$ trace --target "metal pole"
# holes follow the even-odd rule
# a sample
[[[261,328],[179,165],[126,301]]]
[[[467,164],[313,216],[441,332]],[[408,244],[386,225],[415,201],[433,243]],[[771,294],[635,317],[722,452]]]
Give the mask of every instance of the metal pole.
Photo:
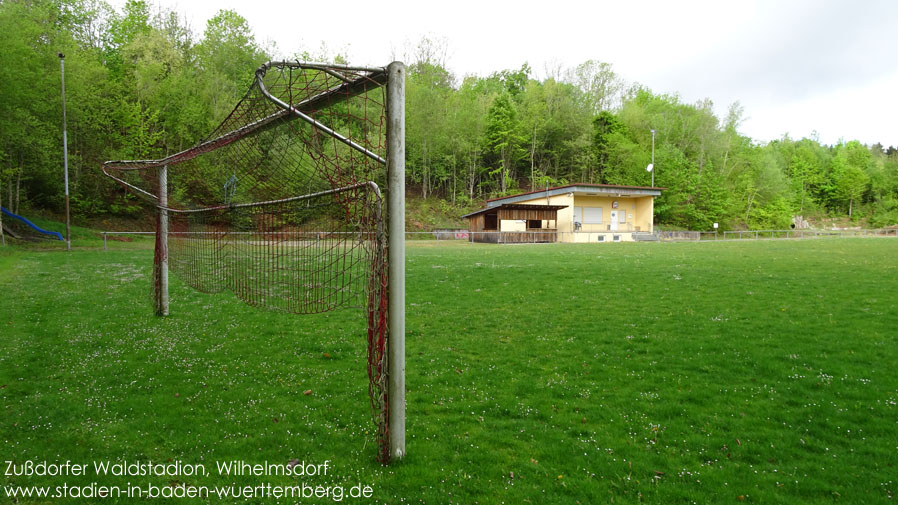
[[[653,189],[655,186],[654,179],[655,169],[654,164],[655,158],[654,154],[655,148],[655,136],[656,130],[652,129],[651,131],[652,135],[652,185]]]
[[[104,251],[108,250],[107,249],[107,233],[105,232],[103,232],[104,246]]]
[[[167,193],[167,165],[163,165],[159,170],[159,189],[158,193],[159,203],[159,227],[157,237],[158,245],[157,247],[159,275],[159,282],[157,288],[157,315],[164,316],[169,316],[169,294],[168,271],[168,211],[164,209],[168,206]]]
[[[406,453],[405,426],[406,407],[405,388],[405,173],[405,64],[397,61],[387,67],[388,78],[386,103],[387,129],[388,224],[389,319],[388,364],[388,411],[391,458],[402,459]]]
[[[60,59],[61,69],[62,102],[63,114],[63,138],[64,160],[65,205],[66,223],[66,250],[71,251],[70,227],[70,206],[69,187],[68,166],[67,143],[66,108],[64,73],[64,54],[60,52],[58,55]]]

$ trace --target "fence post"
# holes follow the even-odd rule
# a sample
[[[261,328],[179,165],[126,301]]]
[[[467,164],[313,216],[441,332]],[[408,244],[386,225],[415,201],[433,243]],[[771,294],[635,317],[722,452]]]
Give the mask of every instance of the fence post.
[[[108,250],[107,249],[107,234],[104,230],[103,234],[104,246],[104,251]]]

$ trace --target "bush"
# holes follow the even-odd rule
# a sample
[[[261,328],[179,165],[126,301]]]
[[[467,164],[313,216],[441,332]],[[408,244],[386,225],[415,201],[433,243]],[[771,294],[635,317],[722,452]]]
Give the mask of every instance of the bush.
[[[792,222],[793,210],[787,201],[783,198],[778,198],[763,206],[757,206],[752,209],[749,215],[749,229],[785,229],[789,228]]]

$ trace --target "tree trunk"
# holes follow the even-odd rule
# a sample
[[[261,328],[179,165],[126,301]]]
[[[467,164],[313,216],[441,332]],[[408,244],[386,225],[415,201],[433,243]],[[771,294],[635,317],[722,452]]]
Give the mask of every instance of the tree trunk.
[[[20,166],[17,175],[15,197],[15,206],[13,212],[19,214],[20,195],[21,181],[21,177],[23,170],[23,168],[20,157]]]
[[[425,200],[428,195],[428,156],[427,143],[425,140],[424,146],[424,150],[422,160],[423,164],[422,183],[422,195]]]
[[[453,155],[452,178],[452,200],[453,206],[456,202],[457,190],[457,168],[456,159]]]
[[[472,148],[470,154],[469,163],[470,173],[466,178],[466,184],[470,201],[473,201],[474,189],[476,178],[476,174],[477,170],[476,163],[477,155],[476,150]]]
[[[726,166],[728,158],[729,151],[728,147],[724,155],[722,166],[722,174],[723,172],[725,178],[728,178],[728,175]]]
[[[4,213],[0,212],[0,245],[4,245],[5,247],[5,238],[3,226],[3,214]],[[0,207],[2,207],[2,186],[0,186]],[[2,182],[2,179],[0,179],[0,182]]]
[[[504,196],[506,189],[506,175],[508,163],[507,162],[507,148],[502,148],[501,153],[501,165],[499,186],[502,194]]]
[[[506,170],[506,165],[503,161],[502,168],[502,169],[500,173],[500,190],[503,196],[505,196],[504,195],[506,191],[506,176],[507,168]]]
[[[750,211],[752,206],[754,195],[755,194],[750,194],[749,196],[747,209],[745,221],[747,226],[749,222]]]
[[[535,190],[534,175],[534,171],[536,140],[536,125],[534,122],[534,132],[533,132],[530,157],[531,161],[531,165],[530,169],[531,175],[530,179],[531,181],[531,191]]]
[[[472,163],[470,176],[468,182],[468,188],[469,200],[473,201],[474,190],[476,174],[476,167],[473,161]]]

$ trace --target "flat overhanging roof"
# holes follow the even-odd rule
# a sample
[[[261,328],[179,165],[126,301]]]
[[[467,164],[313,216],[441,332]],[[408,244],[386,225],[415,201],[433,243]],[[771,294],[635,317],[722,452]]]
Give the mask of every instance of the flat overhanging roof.
[[[493,212],[498,213],[499,210],[516,211],[514,210],[529,211],[539,211],[558,212],[556,211],[569,207],[565,205],[537,205],[508,203],[506,204],[501,204],[485,208],[462,216],[462,218],[469,218],[482,213]]]
[[[578,195],[613,196],[618,197],[631,197],[660,196],[662,190],[667,188],[636,186],[632,186],[580,183],[582,184],[572,184],[505,197],[487,200],[487,207],[492,208],[502,205],[514,204],[525,201],[571,193]]]

